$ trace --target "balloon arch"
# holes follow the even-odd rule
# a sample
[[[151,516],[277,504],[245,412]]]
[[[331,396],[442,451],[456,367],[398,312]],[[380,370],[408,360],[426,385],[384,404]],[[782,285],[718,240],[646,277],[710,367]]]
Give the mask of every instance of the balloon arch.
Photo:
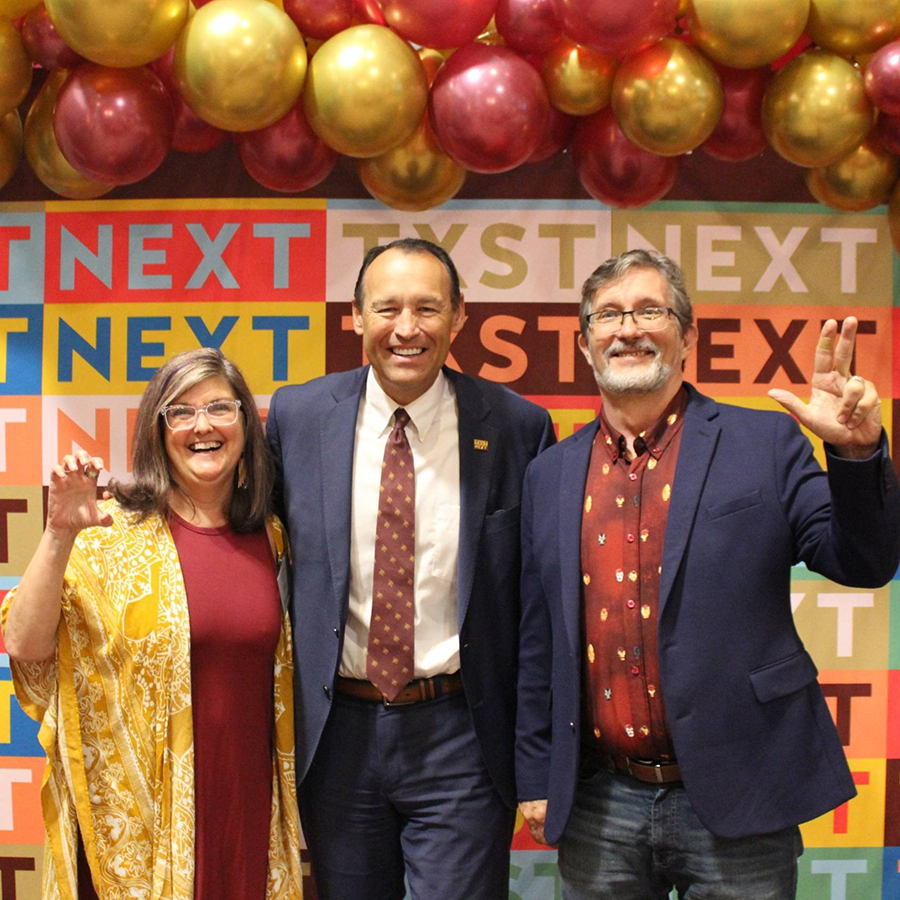
[[[900,242],[900,0],[453,0],[83,0],[0,0],[0,189],[13,176],[24,154],[36,177],[51,191],[69,199],[89,199],[148,177],[172,150],[201,154],[231,138],[246,172],[268,190],[305,192],[327,177],[341,155],[355,159],[358,178],[373,197],[398,210],[425,210],[441,204],[459,192],[468,172],[501,173],[569,150],[579,181],[592,196],[613,207],[639,207],[664,197],[677,177],[681,157],[697,149],[725,162],[747,161],[769,148],[804,171],[811,196],[837,211],[861,211],[887,202],[895,246]],[[22,110],[36,67],[48,71],[28,110]]]

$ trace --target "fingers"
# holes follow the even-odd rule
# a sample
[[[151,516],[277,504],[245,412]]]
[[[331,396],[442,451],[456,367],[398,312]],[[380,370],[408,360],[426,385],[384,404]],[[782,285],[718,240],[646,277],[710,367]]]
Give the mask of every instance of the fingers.
[[[846,377],[850,375],[852,361],[854,353],[856,336],[858,329],[858,320],[852,315],[843,320],[840,333],[837,340],[834,356],[835,369],[842,375]]]
[[[73,454],[68,454],[64,456],[60,463],[53,467],[51,472],[59,479],[80,474],[96,481],[105,466],[104,460],[99,457],[92,457],[87,452],[80,450]]]
[[[806,412],[808,406],[791,392],[783,389],[772,389],[767,392],[768,396],[777,402],[788,412],[803,423]]]
[[[844,425],[851,430],[857,427],[872,414],[874,408],[880,405],[880,399],[873,384],[860,376],[855,375],[848,378],[843,389],[840,406],[836,416],[838,422]]]
[[[835,340],[837,332],[837,323],[835,319],[828,319],[823,325],[816,348],[814,360],[814,374],[827,374],[833,371],[835,363]]]

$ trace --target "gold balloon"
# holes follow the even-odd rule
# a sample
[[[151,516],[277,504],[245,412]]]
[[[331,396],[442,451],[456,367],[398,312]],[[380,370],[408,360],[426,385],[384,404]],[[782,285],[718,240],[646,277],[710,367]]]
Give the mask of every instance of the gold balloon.
[[[544,57],[542,74],[551,104],[562,112],[577,116],[586,116],[598,111],[609,103],[616,63],[614,59],[573,42],[566,38],[560,38]]]
[[[185,101],[201,119],[223,130],[243,132],[263,128],[282,118],[296,102],[302,89],[307,70],[307,52],[302,36],[289,16],[268,0],[215,0],[198,9],[181,33],[174,56],[174,73],[178,88]]]
[[[114,67],[133,67],[148,63],[164,54],[173,44],[188,18],[188,0],[45,0],[46,9],[59,35],[67,45],[86,58],[99,64]]]
[[[425,71],[429,88],[431,87],[438,71],[445,61],[445,57],[440,51],[429,48],[421,47],[417,53]]]
[[[837,162],[859,145],[869,132],[874,122],[874,110],[865,94],[863,76],[854,65],[841,57],[824,50],[809,50],[794,59],[774,76],[766,91],[762,107],[763,129],[771,146],[788,161],[804,167],[823,167]]]
[[[70,199],[93,199],[108,193],[114,186],[94,181],[77,172],[61,154],[53,129],[53,115],[58,94],[68,75],[67,70],[59,69],[51,72],[35,98],[26,118],[24,133],[24,148],[26,157],[37,178],[53,192]]]
[[[466,170],[452,160],[443,152],[433,135],[426,114],[411,137],[401,145],[378,157],[358,160],[358,174],[363,184],[372,196],[392,208],[409,211],[422,211],[440,205],[454,196],[465,182]]]
[[[6,184],[15,172],[21,158],[23,138],[21,119],[17,110],[14,109],[6,113],[0,120],[0,189]]]
[[[428,98],[428,82],[425,70],[415,51],[401,38],[386,27],[374,25],[358,25],[344,30],[326,41],[319,49],[311,62],[304,94],[304,105],[309,124],[324,142],[340,153],[354,157],[368,158],[382,155],[407,140],[419,123]]]
[[[681,155],[699,146],[712,132],[719,120],[723,106],[723,91],[719,77],[711,63],[694,48],[675,38],[666,38],[622,62],[614,78],[611,100],[617,122],[630,141],[645,150],[662,156]]]
[[[11,19],[15,19],[22,16],[39,5],[43,0],[0,0],[0,17]]]
[[[479,42],[495,45],[505,46],[506,43],[504,39],[499,33],[497,29],[495,17],[493,15],[488,24],[483,32],[477,36],[476,40]]]
[[[10,21],[0,18],[0,116],[16,108],[25,98],[32,82],[32,63],[18,30]]]
[[[836,210],[852,212],[867,210],[887,201],[892,189],[900,176],[900,159],[888,151],[876,140],[869,138],[842,160],[829,166],[806,170],[806,184],[812,194],[819,202]]]
[[[845,56],[870,53],[900,36],[900,0],[811,0],[810,13],[806,29],[808,35],[817,46]]]
[[[700,48],[711,58],[725,65],[736,68],[756,68],[777,60],[791,49],[802,34],[809,14],[810,0],[691,0],[688,11],[690,34]]]

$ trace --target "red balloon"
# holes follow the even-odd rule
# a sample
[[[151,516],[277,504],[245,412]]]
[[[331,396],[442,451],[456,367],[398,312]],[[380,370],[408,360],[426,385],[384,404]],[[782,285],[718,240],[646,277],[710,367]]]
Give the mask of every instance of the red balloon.
[[[506,171],[526,161],[544,139],[550,105],[542,79],[530,64],[507,47],[478,43],[471,43],[456,51],[438,71],[429,98],[430,120],[437,139],[448,156],[465,168],[475,172],[490,173]]]
[[[27,51],[32,61],[49,70],[57,68],[73,68],[85,60],[68,46],[59,35],[43,4],[40,4],[26,14],[22,20],[21,35]]]
[[[883,112],[893,115],[900,114],[900,41],[896,41],[883,46],[872,56],[865,69],[864,80],[866,93],[870,101]]]
[[[283,0],[284,10],[297,26],[303,35],[320,40],[326,40],[351,25],[354,13],[354,0]]]
[[[173,74],[174,46],[161,57],[149,64],[149,68],[159,77],[165,87],[172,105],[175,118],[175,124],[171,147],[177,151],[192,153],[204,153],[221,144],[229,133],[202,120],[186,103],[178,91]]]
[[[498,0],[495,16],[497,30],[508,46],[522,54],[538,53],[542,54],[548,51],[554,42],[562,36],[562,30],[555,16],[552,0]]]
[[[617,124],[611,107],[607,106],[598,112],[581,120],[576,128],[572,146],[577,172],[582,185],[593,197],[610,206],[621,208],[631,208],[643,206],[663,197],[672,187],[678,171],[677,157],[662,157],[642,150],[628,140]]]
[[[258,182],[269,189],[284,192],[297,192],[307,190],[322,181],[332,170],[339,155],[319,139],[308,124],[301,99],[284,117],[268,127],[254,131],[235,133],[234,137],[240,157],[248,173]]]
[[[526,162],[533,163],[545,161],[560,152],[568,143],[576,123],[576,117],[565,114],[551,106],[549,111],[544,138]]]
[[[380,3],[376,0],[354,0],[354,23],[365,24],[373,24],[383,26],[387,25]]]
[[[900,116],[895,116],[882,113],[878,115],[875,132],[885,148],[893,154],[900,155]]]
[[[772,73],[768,67],[749,69],[736,69],[714,64],[722,82],[724,97],[723,111],[717,126],[700,148],[714,158],[728,162],[746,161],[762,153],[768,145],[761,123],[761,108],[763,96]]]
[[[118,185],[136,182],[150,174],[161,164],[170,147],[174,129],[174,115],[171,103],[162,81],[146,67],[126,68],[110,68],[86,62],[72,72],[59,92],[54,117],[54,132],[61,151],[70,165],[85,176],[104,183]]]
[[[471,41],[486,30],[497,4],[497,0],[414,0],[382,0],[382,8],[387,25],[406,40],[430,48],[455,48]]]
[[[621,57],[631,54],[652,44],[673,30],[679,7],[679,0],[553,0],[556,16],[564,32],[575,41],[605,54]]]

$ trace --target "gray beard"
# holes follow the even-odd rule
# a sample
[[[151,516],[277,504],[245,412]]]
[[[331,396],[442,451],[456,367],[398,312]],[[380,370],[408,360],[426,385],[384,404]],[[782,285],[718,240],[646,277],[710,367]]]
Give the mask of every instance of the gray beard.
[[[595,380],[602,391],[612,394],[649,394],[661,389],[670,379],[674,370],[673,366],[665,364],[661,361],[659,349],[650,342],[637,341],[628,343],[618,341],[605,350],[604,356],[608,363],[613,353],[626,349],[639,349],[652,351],[655,355],[651,366],[640,372],[613,372],[608,364],[603,371],[594,370]]]

